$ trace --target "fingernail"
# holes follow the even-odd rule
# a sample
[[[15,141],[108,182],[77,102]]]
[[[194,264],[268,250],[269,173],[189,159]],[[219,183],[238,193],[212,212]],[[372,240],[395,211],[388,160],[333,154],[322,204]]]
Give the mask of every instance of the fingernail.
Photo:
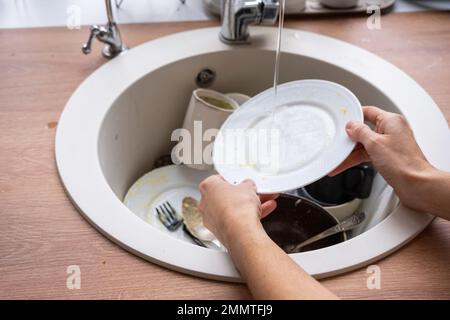
[[[346,126],[346,130],[349,131],[351,131],[355,125],[355,122],[353,121],[349,121]]]

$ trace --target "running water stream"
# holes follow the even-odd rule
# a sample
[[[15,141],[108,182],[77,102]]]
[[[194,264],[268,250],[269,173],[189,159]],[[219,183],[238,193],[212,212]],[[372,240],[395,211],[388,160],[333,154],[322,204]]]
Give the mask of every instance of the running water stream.
[[[279,73],[281,56],[282,34],[284,22],[285,8],[285,0],[280,0],[279,19],[278,31],[275,56],[273,84],[274,100],[275,104],[277,101],[278,86],[279,78]],[[272,108],[272,111],[270,112],[271,126],[270,124],[271,129],[276,129],[275,122],[275,108]]]
[[[275,59],[274,74],[273,85],[275,97],[276,99],[277,94],[277,90],[279,78],[279,72],[281,55],[282,33],[284,23],[285,7],[285,0],[280,0],[279,20],[278,31],[277,43]]]

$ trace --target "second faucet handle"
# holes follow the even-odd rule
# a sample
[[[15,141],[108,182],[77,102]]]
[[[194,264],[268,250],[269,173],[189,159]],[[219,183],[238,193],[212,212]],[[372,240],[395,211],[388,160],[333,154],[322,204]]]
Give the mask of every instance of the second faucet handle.
[[[87,42],[83,46],[81,51],[85,54],[89,54],[91,51],[92,42],[96,39],[100,42],[104,44],[102,54],[106,59],[111,59],[125,52],[128,48],[122,41],[120,33],[118,26],[115,21],[112,9],[112,0],[105,0],[105,2],[108,20],[107,24],[103,26],[93,25],[90,28],[90,33]]]
[[[96,25],[92,25],[90,28],[90,33],[89,37],[87,41],[83,46],[82,48],[82,52],[85,54],[87,54],[91,53],[92,42],[96,36],[100,33],[100,27]]]

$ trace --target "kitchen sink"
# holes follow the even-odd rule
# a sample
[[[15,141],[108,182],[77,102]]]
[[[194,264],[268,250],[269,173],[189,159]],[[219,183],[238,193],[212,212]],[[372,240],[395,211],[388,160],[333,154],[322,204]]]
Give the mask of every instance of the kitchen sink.
[[[156,159],[169,153],[174,144],[171,140],[172,131],[181,126],[193,90],[200,85],[222,92],[239,92],[252,96],[270,87],[273,81],[276,28],[252,27],[252,44],[239,46],[230,46],[218,41],[219,28],[207,28],[172,35],[142,44],[102,66],[84,81],[69,100],[59,122],[56,140],[56,158],[59,174],[68,194],[82,215],[102,233],[125,249],[149,261],[183,272],[203,277],[231,281],[240,281],[240,277],[226,252],[205,248],[174,238],[150,225],[130,211],[122,202],[128,189],[141,176],[152,169]],[[367,51],[341,41],[320,35],[297,30],[285,29],[280,70],[280,82],[304,79],[322,79],[337,82],[349,88],[359,99],[363,105],[375,105],[387,110],[402,113],[411,125],[418,142],[428,159],[437,167],[450,171],[450,149],[439,148],[440,145],[450,145],[447,123],[433,100],[413,79],[391,64]],[[391,187],[378,175],[370,198],[364,201],[361,208],[368,214],[367,222],[357,230],[348,241],[326,248],[291,255],[294,260],[308,272],[318,278],[334,275],[366,265],[391,253],[418,235],[434,219],[430,214],[412,211],[400,204]],[[206,81],[198,81],[206,71],[211,76]]]

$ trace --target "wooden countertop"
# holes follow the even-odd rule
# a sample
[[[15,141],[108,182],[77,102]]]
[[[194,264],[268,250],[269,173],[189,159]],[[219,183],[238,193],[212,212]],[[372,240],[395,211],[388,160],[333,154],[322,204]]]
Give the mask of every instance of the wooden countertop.
[[[54,160],[55,127],[66,102],[72,93],[85,78],[105,61],[100,56],[100,45],[96,44],[91,56],[82,56],[80,48],[87,35],[87,27],[72,31],[62,28],[0,30],[0,140],[0,298],[68,298],[147,299],[176,298],[235,299],[250,298],[249,291],[242,285],[200,279],[168,270],[143,260],[118,247],[95,230],[75,209],[64,192],[57,175]],[[368,31],[365,17],[352,17],[288,20],[286,26],[315,32],[335,37],[365,48],[379,55],[407,72],[427,90],[450,122],[450,12],[420,12],[382,15],[382,30]],[[437,218],[424,232],[409,244],[390,256],[376,263],[382,271],[381,290],[368,290],[366,286],[367,274],[365,268],[323,281],[324,285],[343,298],[405,298],[450,299],[450,223]],[[188,23],[128,25],[120,26],[126,43],[132,47],[161,36],[190,29],[212,26],[216,22],[190,22]],[[79,265],[81,269],[81,290],[66,289],[66,268],[70,265]]]

